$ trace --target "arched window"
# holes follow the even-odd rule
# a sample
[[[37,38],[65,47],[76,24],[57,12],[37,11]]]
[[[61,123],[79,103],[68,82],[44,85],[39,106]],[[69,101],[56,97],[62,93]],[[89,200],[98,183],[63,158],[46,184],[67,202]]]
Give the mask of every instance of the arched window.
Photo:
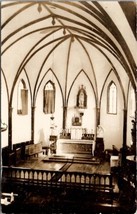
[[[21,79],[18,86],[17,97],[17,114],[24,115],[28,114],[28,91],[26,87],[25,81],[22,79]]]
[[[117,89],[115,84],[113,81],[109,84],[108,88],[108,92],[107,103],[108,101],[107,106],[107,112],[111,114],[116,114],[117,112]]]
[[[55,112],[55,86],[53,82],[49,80],[46,84],[44,88],[43,99],[43,112],[46,114],[51,114]]]

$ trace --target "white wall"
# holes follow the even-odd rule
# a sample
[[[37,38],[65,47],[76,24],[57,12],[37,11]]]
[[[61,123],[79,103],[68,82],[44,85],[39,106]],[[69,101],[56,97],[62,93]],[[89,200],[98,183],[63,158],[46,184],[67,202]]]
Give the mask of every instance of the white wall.
[[[6,87],[5,82],[2,74],[1,76],[1,121],[2,123],[6,123],[8,126],[8,100]],[[6,131],[2,132],[1,133],[1,146],[2,148],[6,146],[8,146],[8,128]]]
[[[82,84],[85,88],[86,86],[87,100],[87,107],[84,111],[84,114],[82,118],[82,128],[86,128],[90,134],[91,132],[91,128],[95,134],[96,118],[96,113],[95,98],[92,87],[89,81],[83,71],[78,77],[75,82],[71,90],[71,91],[68,102],[68,106],[67,123],[67,128],[69,128],[69,130],[72,126],[72,119],[74,116],[78,116],[79,118],[79,109],[76,108],[76,104],[77,96],[79,89],[79,88]]]
[[[110,148],[114,145],[121,149],[123,141],[123,108],[124,110],[123,98],[121,88],[117,79],[113,72],[112,72],[109,77],[104,88],[101,101],[100,118],[100,123],[104,130],[104,137],[105,149]],[[55,83],[56,91],[56,98],[54,118],[54,123],[56,127],[55,135],[56,133],[58,136],[62,129],[63,117],[63,107],[62,96],[60,88],[56,79],[50,71],[45,77],[42,83],[38,92],[36,100],[35,117],[35,121],[34,128],[35,126],[34,139],[34,143],[42,142],[45,146],[49,144],[49,136],[51,133],[51,118],[50,120],[51,114],[47,114],[43,113],[43,88],[47,81],[51,80]],[[85,109],[83,118],[82,119],[82,128],[86,128],[90,132],[92,128],[95,134],[96,126],[96,105],[95,98],[92,87],[89,81],[83,71],[76,80],[71,90],[68,102],[67,120],[66,123],[67,128],[72,128],[72,117],[79,114],[78,110],[75,108],[76,104],[76,99],[79,88],[82,84],[86,86],[87,98],[87,109]],[[15,88],[14,93],[12,106],[13,108],[13,123],[12,136],[13,144],[26,141],[31,140],[31,112],[30,91],[28,94],[29,105],[28,110],[28,115],[17,115],[17,89],[18,81]],[[113,80],[117,87],[118,96],[117,105],[117,114],[115,115],[107,114],[107,88],[109,84]],[[2,77],[2,85],[3,83],[2,92],[2,122],[8,122],[8,107],[5,84]],[[2,147],[8,145],[8,131],[2,133]],[[131,120],[129,125],[127,124],[128,128],[127,129],[127,141],[129,145],[131,134]],[[26,77],[23,73],[19,80],[22,78],[25,80],[28,89],[29,91],[29,86]],[[130,102],[129,104],[129,110],[130,108]],[[98,82],[99,85],[99,79]]]
[[[115,145],[118,149],[122,147],[123,139],[123,111],[124,107],[123,100],[122,92],[118,81],[116,77],[112,72],[107,80],[103,93],[101,103],[100,119],[100,123],[104,130],[104,141],[105,149],[109,149],[108,148],[112,149],[112,145]],[[116,115],[110,114],[107,113],[107,88],[109,84],[112,80],[115,82],[117,89],[117,113]]]
[[[13,96],[13,100],[12,105],[13,109],[12,116],[12,140],[13,144],[14,144],[31,140],[31,105],[30,92],[28,82],[26,77],[24,73],[23,72],[16,84]],[[28,114],[26,115],[21,115],[17,114],[17,92],[18,84],[21,79],[23,79],[25,81],[27,89],[28,89]]]
[[[51,130],[50,128],[52,124],[51,124],[52,122],[50,118],[52,114],[45,114],[43,111],[43,89],[46,83],[50,80],[54,82],[55,84],[56,91],[55,100],[55,107],[54,120],[53,122],[56,127],[55,127],[56,129],[53,134],[55,134],[59,135],[59,132],[60,134],[62,128],[63,114],[63,105],[62,101],[61,92],[57,81],[55,77],[54,78],[51,72],[49,72],[44,79],[39,90],[36,101],[35,118],[35,130],[34,143],[42,142],[44,146],[49,144],[49,135],[51,135]]]
[[[136,108],[135,104],[136,106],[135,101],[135,93],[131,85],[130,85],[129,89],[128,98],[128,104],[127,119],[127,145],[130,146],[131,146],[132,142],[131,131],[132,127],[133,129],[132,122],[130,121],[135,120],[135,108]]]

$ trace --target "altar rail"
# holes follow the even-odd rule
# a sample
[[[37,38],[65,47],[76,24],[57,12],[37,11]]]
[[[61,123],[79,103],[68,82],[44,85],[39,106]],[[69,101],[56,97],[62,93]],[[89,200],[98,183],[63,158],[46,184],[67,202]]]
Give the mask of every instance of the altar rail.
[[[32,186],[52,187],[54,188],[77,189],[93,191],[99,192],[101,191],[113,193],[112,176],[111,174],[106,175],[100,174],[93,174],[81,172],[77,172],[57,171],[43,170],[26,168],[10,167],[5,167],[4,165],[2,173],[3,182],[10,182],[10,184],[14,184],[19,183],[19,184],[27,186],[27,185]]]

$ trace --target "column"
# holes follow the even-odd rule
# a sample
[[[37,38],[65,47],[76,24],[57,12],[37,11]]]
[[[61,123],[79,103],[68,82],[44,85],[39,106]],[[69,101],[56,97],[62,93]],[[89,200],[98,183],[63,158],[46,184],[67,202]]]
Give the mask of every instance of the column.
[[[97,107],[97,113],[96,111],[97,121],[97,127],[100,123],[100,107]]]
[[[9,150],[12,150],[12,117],[13,107],[11,106],[9,106],[9,116],[8,127],[9,125],[8,130],[8,142]]]
[[[67,106],[64,106],[63,111],[63,129],[66,129],[66,125],[67,115]]]
[[[123,111],[123,139],[122,154],[122,165],[124,165],[126,160],[126,153],[127,147],[126,149],[126,144],[127,136],[126,138],[127,134],[127,111],[125,108]]]
[[[31,118],[31,139],[33,144],[34,142],[34,138],[35,124],[35,108],[37,107],[33,106],[32,105]]]

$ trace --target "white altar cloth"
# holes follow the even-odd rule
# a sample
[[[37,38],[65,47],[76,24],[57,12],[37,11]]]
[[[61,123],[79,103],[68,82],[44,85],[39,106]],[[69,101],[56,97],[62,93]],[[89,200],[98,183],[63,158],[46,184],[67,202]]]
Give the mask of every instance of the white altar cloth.
[[[63,139],[58,139],[57,142],[57,154],[61,155],[65,154],[69,153],[67,154],[73,154],[75,153],[80,154],[78,153],[85,154],[89,154],[94,155],[95,143],[93,140],[79,140]]]

